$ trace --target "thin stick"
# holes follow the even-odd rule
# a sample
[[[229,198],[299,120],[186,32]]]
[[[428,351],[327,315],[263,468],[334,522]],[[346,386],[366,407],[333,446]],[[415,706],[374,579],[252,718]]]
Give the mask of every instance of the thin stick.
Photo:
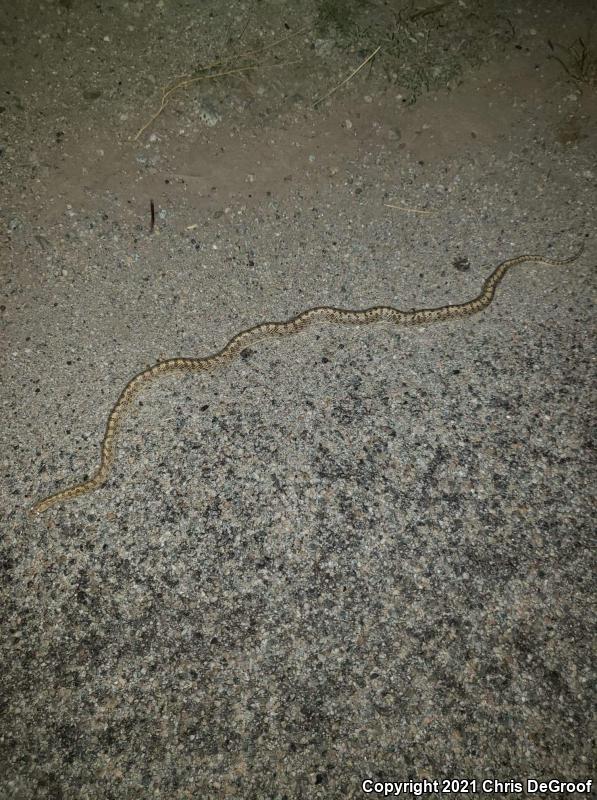
[[[350,75],[325,95],[313,102],[313,108],[328,98],[349,81],[378,53],[382,46],[378,46]]]
[[[436,212],[429,210],[419,209],[411,207],[395,205],[391,204],[384,204],[385,207],[397,209],[403,211],[422,214],[432,214]]]

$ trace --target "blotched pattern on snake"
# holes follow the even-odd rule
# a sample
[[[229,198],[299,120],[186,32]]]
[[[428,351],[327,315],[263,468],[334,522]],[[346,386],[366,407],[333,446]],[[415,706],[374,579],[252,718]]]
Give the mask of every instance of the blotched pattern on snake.
[[[55,504],[72,500],[101,486],[107,479],[115,458],[115,441],[122,419],[133,399],[147,382],[167,373],[178,372],[207,372],[230,362],[245,349],[264,339],[294,335],[311,324],[324,322],[343,324],[364,325],[383,321],[402,326],[421,325],[460,318],[480,312],[492,302],[497,286],[512,267],[527,262],[535,262],[548,265],[564,265],[575,261],[583,251],[582,247],[577,253],[566,259],[551,259],[538,255],[526,254],[501,262],[486,280],[479,295],[473,299],[460,304],[404,311],[390,306],[377,306],[362,310],[341,309],[329,306],[312,307],[285,321],[262,323],[238,333],[218,352],[203,358],[175,358],[162,361],[138,373],[125,386],[109,414],[101,447],[99,467],[91,478],[78,482],[71,487],[56,492],[35,503],[30,511],[39,515]]]

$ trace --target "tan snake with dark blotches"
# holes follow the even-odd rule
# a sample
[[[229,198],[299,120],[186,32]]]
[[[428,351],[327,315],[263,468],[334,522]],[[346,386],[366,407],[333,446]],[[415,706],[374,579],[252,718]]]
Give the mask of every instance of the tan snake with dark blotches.
[[[122,418],[131,402],[145,383],[165,374],[175,372],[206,372],[230,362],[242,351],[263,339],[293,335],[314,323],[326,322],[330,323],[364,325],[383,321],[402,326],[418,325],[460,318],[477,313],[486,308],[493,300],[496,288],[511,268],[525,262],[536,262],[548,265],[564,265],[574,261],[583,253],[584,246],[569,258],[557,260],[530,254],[523,255],[501,262],[484,283],[481,293],[473,299],[465,303],[434,308],[405,311],[389,306],[377,306],[362,310],[343,309],[327,306],[309,308],[286,321],[262,323],[238,333],[220,350],[214,354],[203,358],[175,358],[162,361],[138,373],[127,383],[110,412],[101,446],[100,465],[93,476],[70,487],[54,493],[35,503],[30,511],[39,515],[55,504],[71,500],[97,488],[106,481],[115,458],[115,441]]]

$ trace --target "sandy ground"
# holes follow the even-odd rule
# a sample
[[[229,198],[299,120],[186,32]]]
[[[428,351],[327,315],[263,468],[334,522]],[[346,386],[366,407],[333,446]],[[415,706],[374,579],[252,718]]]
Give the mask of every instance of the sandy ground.
[[[581,781],[592,777],[594,592],[591,512],[594,504],[593,426],[597,107],[593,67],[574,59],[597,38],[592,3],[485,2],[364,4],[319,3],[37,2],[27,1],[0,9],[1,461],[2,674],[0,690],[0,797],[5,798],[359,798],[363,780],[510,779],[538,778]],[[429,327],[313,328],[295,338],[261,343],[214,375],[171,376],[146,386],[123,423],[116,464],[104,488],[32,518],[31,503],[94,472],[107,415],[130,376],[161,358],[210,355],[241,329],[316,305],[426,307],[470,300],[498,262],[525,252],[566,258],[584,242],[583,257],[564,268],[525,263],[508,274],[491,307],[476,317]],[[382,50],[343,87],[314,107],[379,46]],[[186,80],[157,117],[162,87]],[[208,64],[229,75],[196,80]],[[323,7],[337,24],[315,24]]]

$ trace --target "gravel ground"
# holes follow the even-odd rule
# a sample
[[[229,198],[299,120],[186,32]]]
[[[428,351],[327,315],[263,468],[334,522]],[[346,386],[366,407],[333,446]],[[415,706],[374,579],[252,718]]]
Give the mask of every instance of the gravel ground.
[[[268,799],[380,797],[362,790],[362,780],[455,779],[519,781],[521,790],[496,787],[485,796],[531,796],[526,779],[584,781],[594,776],[594,398],[594,325],[597,117],[594,11],[590,2],[345,3],[215,2],[35,2],[0,7],[0,238],[2,266],[1,572],[0,797],[21,799],[236,798]],[[499,261],[527,252],[565,258],[584,243],[584,254],[566,267],[523,264],[507,276],[490,308],[476,317],[429,327],[314,327],[294,338],[259,343],[222,371],[148,383],[123,423],[114,471],[103,488],[34,517],[26,512],[33,502],[93,472],[107,415],[130,376],[162,357],[210,355],[239,330],[269,319],[284,319],[312,305],[427,307],[471,300]],[[382,48],[348,83],[318,103],[378,48]],[[158,116],[163,88],[182,82]]]

